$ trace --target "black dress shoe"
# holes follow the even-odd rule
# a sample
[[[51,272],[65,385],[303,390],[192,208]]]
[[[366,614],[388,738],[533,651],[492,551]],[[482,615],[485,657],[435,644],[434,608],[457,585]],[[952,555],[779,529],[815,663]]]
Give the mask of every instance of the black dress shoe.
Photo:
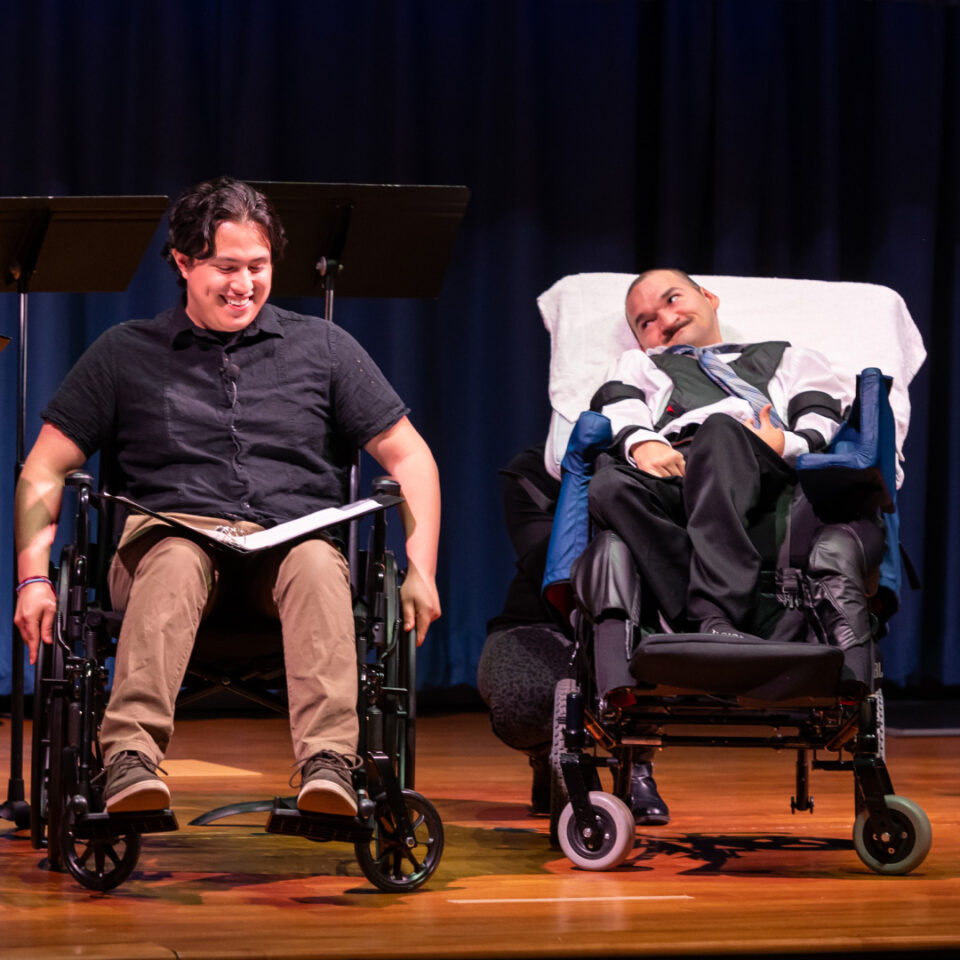
[[[633,763],[631,774],[629,804],[633,813],[636,824],[645,826],[664,825],[670,823],[670,815],[667,805],[659,794],[653,775],[653,765],[649,762]]]
[[[534,816],[544,816],[550,814],[551,802],[551,779],[550,760],[548,754],[529,754],[529,761],[533,775],[531,794],[530,814]]]

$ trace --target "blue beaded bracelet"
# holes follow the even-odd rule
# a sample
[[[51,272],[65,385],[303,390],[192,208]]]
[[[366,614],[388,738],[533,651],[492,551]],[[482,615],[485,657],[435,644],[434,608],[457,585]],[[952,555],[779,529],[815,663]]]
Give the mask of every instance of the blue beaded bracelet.
[[[45,583],[53,590],[55,590],[53,582],[49,577],[43,576],[36,576],[26,578],[17,585],[16,589],[18,593],[26,586],[35,583]]]

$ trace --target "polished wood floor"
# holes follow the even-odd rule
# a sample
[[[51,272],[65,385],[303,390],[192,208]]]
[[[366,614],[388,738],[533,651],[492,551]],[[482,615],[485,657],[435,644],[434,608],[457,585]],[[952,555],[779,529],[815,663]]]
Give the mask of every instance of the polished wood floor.
[[[933,825],[933,851],[916,872],[906,877],[878,877],[863,866],[852,848],[852,777],[842,773],[814,772],[815,814],[790,814],[794,756],[769,751],[676,749],[657,763],[658,780],[672,807],[673,822],[666,828],[638,830],[635,850],[624,866],[608,874],[579,871],[547,843],[547,821],[527,816],[529,774],[523,759],[493,738],[486,715],[475,713],[423,717],[419,727],[418,789],[435,803],[444,821],[447,847],[438,871],[422,891],[403,896],[378,893],[365,881],[348,846],[266,835],[259,815],[146,838],[138,869],[119,890],[99,896],[84,890],[67,874],[50,873],[26,836],[0,820],[0,957],[7,960],[53,958],[312,958],[674,956],[960,951],[960,737],[888,737],[888,758],[895,788],[924,807]],[[255,718],[181,720],[170,755],[170,784],[181,826],[204,810],[237,799],[289,794],[290,749],[283,719]],[[0,778],[7,784],[9,725],[0,726]],[[208,763],[236,768],[213,781]]]

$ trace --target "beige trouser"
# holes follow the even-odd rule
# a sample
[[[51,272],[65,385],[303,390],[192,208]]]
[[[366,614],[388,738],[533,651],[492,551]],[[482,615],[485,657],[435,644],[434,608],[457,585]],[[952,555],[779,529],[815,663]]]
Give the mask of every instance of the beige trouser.
[[[113,687],[99,737],[106,762],[122,750],[138,750],[157,763],[161,762],[173,732],[174,704],[185,674],[199,624],[221,598],[233,604],[239,596],[252,612],[277,616],[281,622],[292,740],[298,762],[322,750],[353,753],[357,744],[357,662],[348,565],[341,552],[323,539],[308,540],[235,559],[170,533],[170,527],[140,515],[129,519],[108,576],[113,608],[125,610],[118,646]],[[189,516],[189,521],[212,528],[227,521]],[[231,524],[245,534],[261,528],[252,523]]]

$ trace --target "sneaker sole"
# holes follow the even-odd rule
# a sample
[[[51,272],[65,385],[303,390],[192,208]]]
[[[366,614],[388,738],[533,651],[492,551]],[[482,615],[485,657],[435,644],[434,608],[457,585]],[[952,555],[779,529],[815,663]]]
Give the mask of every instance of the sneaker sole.
[[[106,800],[106,809],[108,813],[142,812],[164,810],[170,805],[170,792],[161,780],[143,780],[131,785],[115,794]]]
[[[317,780],[309,783],[303,787],[298,796],[297,803],[298,810],[308,813],[355,817],[357,813],[357,804],[351,793],[346,788],[327,780]]]

